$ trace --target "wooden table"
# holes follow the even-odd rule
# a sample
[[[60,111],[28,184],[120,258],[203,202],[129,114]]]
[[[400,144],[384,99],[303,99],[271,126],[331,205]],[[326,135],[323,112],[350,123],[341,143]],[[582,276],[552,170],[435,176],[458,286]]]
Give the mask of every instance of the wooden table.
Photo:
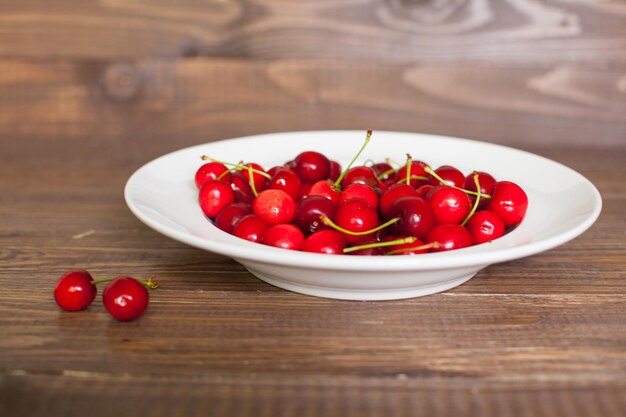
[[[626,16],[620,2],[567,1],[439,2],[378,1],[288,2],[275,0],[195,2],[53,1],[28,0],[0,5],[0,416],[352,416],[621,417],[626,415]],[[365,128],[445,134],[516,146],[562,162],[588,177],[599,188],[605,203],[600,219],[587,233],[561,247],[531,257],[488,267],[467,283],[444,293],[404,301],[354,302],[320,299],[287,292],[259,281],[232,260],[177,243],[145,227],[128,210],[121,195],[126,179],[142,164],[169,151],[209,141],[255,133],[296,130]],[[142,278],[155,275],[161,283],[146,314],[138,322],[118,323],[105,314],[100,298],[84,313],[63,313],[56,307],[51,292],[59,275],[72,268],[86,268],[99,278],[128,274]]]

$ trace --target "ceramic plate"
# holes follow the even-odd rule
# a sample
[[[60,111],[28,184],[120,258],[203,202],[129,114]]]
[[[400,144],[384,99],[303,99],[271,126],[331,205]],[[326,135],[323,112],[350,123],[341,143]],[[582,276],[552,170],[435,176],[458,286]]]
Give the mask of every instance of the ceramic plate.
[[[599,192],[586,178],[566,166],[534,154],[507,147],[464,139],[409,133],[375,131],[370,143],[359,159],[360,164],[369,159],[380,161],[387,157],[403,162],[406,153],[435,167],[446,164],[453,165],[465,173],[477,170],[490,172],[496,179],[515,181],[527,192],[529,207],[524,221],[509,234],[492,242],[454,251],[413,256],[358,256],[314,254],[275,248],[249,242],[225,233],[215,227],[203,214],[197,202],[197,190],[194,183],[194,173],[203,162],[199,157],[204,154],[223,160],[257,162],[267,169],[284,163],[305,150],[319,151],[346,166],[363,143],[365,131],[309,131],[260,135],[214,142],[184,149],[165,155],[143,166],[130,177],[125,188],[125,199],[131,211],[145,224],[166,236],[189,245],[233,258],[257,277],[275,286],[308,295],[351,300],[382,300],[408,298],[439,292],[462,284],[488,265],[533,255],[560,245],[578,236],[591,226],[600,214],[602,202]]]

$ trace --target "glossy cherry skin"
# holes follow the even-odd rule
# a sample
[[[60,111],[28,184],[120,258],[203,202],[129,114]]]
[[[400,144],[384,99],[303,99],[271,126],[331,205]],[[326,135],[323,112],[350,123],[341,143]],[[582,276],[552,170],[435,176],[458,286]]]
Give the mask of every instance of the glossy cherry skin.
[[[255,188],[258,193],[263,190],[267,187],[268,179],[261,173],[265,173],[264,169],[259,164],[255,163],[248,163],[243,165],[246,169],[241,171],[249,183],[253,182]],[[253,170],[251,174],[248,168],[250,166]]]
[[[60,308],[66,311],[78,311],[83,310],[89,306],[95,298],[97,290],[92,277],[86,270],[73,270],[66,273],[60,277],[54,289],[54,297],[57,304]]]
[[[266,222],[272,224],[290,223],[295,216],[296,208],[296,204],[293,198],[284,191],[275,189],[268,189],[259,193],[254,200],[252,205],[253,213]]]
[[[220,180],[220,181],[215,180],[206,182],[200,189],[198,198],[200,206],[205,215],[210,218],[215,218],[224,207],[234,202],[235,196],[234,192],[229,183]]]
[[[244,203],[232,203],[222,209],[215,219],[215,226],[224,231],[231,234],[235,224],[243,217],[248,214],[252,213],[252,208],[250,204]]]
[[[366,184],[373,188],[379,187],[379,181],[375,172],[371,167],[363,166],[354,166],[347,171],[341,183],[341,188],[344,189],[349,185],[353,183],[359,183]]]
[[[351,232],[361,233],[376,228],[379,224],[378,212],[368,204],[365,200],[358,198],[354,198],[346,201],[338,207],[335,217],[335,224],[342,228]],[[345,238],[348,243],[355,244],[371,238],[373,234],[356,235],[345,234]]]
[[[336,161],[332,160],[330,160],[330,167],[329,179],[334,182],[338,179],[341,174],[342,169],[340,164]]]
[[[269,183],[268,188],[273,189],[278,189],[284,191],[288,194],[294,199],[296,199],[300,190],[301,182],[300,178],[293,170],[284,167],[280,167],[274,171],[272,178]]]
[[[488,205],[488,210],[496,214],[503,222],[505,226],[514,226],[522,221],[526,213],[528,205],[528,198],[523,189],[513,182],[507,181],[501,181],[495,183],[492,191],[492,195]]]
[[[461,171],[456,168],[449,165],[444,165],[436,169],[435,168],[435,173],[444,180],[445,184],[442,184],[439,180],[434,177],[430,177],[429,184],[434,186],[441,185],[445,185],[457,187],[462,188],[465,182],[465,176]]]
[[[418,196],[423,198],[426,199],[428,194],[434,187],[434,186],[430,184],[426,184],[421,186],[416,189],[417,195]]]
[[[328,179],[331,171],[331,164],[328,158],[324,155],[318,152],[312,151],[304,151],[295,157],[293,169],[300,178],[302,182],[314,183],[318,181]]]
[[[476,172],[478,175],[478,179],[480,187],[481,194],[491,195],[494,185],[496,181],[494,177],[488,173],[484,172]],[[474,180],[474,173],[470,173],[470,174],[466,176],[465,182],[463,188],[467,190],[476,192],[477,190]],[[489,198],[482,198],[479,202],[478,209],[481,210],[487,207],[489,203]],[[476,197],[472,195],[469,195],[472,205],[474,202]]]
[[[475,212],[465,226],[468,230],[473,238],[474,244],[479,244],[492,241],[504,235],[505,231],[505,227],[501,219],[496,214],[486,210]]]
[[[379,196],[375,189],[368,185],[359,183],[354,183],[349,185],[342,191],[338,201],[339,205],[353,198],[358,198],[362,199],[368,203],[372,208],[376,210],[378,208]]]
[[[397,218],[401,219],[390,227],[395,234],[405,236],[414,236],[421,239],[426,235],[433,226],[435,222],[434,214],[432,210],[425,200],[420,197],[414,196],[400,197],[392,206],[389,213],[389,218]]]
[[[429,249],[424,247],[425,243],[419,239],[418,239],[411,243],[405,243],[391,246],[387,248],[387,254],[394,255],[416,255],[421,254],[428,253]]]
[[[391,207],[399,198],[411,196],[417,196],[416,190],[411,186],[404,183],[399,183],[391,186],[383,192],[379,202],[379,210],[384,219],[388,219]]]
[[[329,228],[321,222],[320,218],[322,215],[334,220],[337,207],[328,199],[322,196],[310,196],[301,201],[298,205],[293,223],[301,229],[306,236],[320,230]]]
[[[397,175],[397,180],[399,181],[406,182],[407,174],[411,177],[409,181],[410,186],[416,189],[423,185],[428,183],[428,175],[424,169],[424,163],[420,161],[413,161],[411,165],[410,171],[411,172],[407,173],[407,164],[398,170]],[[425,179],[417,178],[413,177],[422,177]]]
[[[297,202],[299,202],[307,198],[308,194],[311,189],[313,185],[312,183],[301,183],[301,185],[297,196],[295,200]]]
[[[194,180],[198,189],[207,181],[220,179],[226,182],[230,182],[231,176],[230,172],[228,172],[228,168],[223,164],[218,162],[209,162],[202,165],[196,172]]]
[[[343,254],[343,250],[346,246],[346,241],[343,233],[333,230],[319,230],[306,238],[302,246],[302,251],[315,253],[330,254]]]
[[[118,277],[111,282],[105,287],[102,297],[104,307],[114,318],[120,321],[129,321],[137,319],[143,314],[147,307],[149,302],[149,293],[146,287],[136,280],[130,277]]]
[[[381,182],[385,183],[389,186],[397,181],[398,177],[397,172],[389,163],[383,162],[373,164],[372,168]]]
[[[233,171],[231,179],[230,184],[235,194],[235,202],[241,202],[251,204],[254,197],[248,178],[239,171]]]
[[[457,224],[439,224],[432,228],[430,232],[427,235],[425,240],[429,243],[436,242],[440,243],[440,247],[431,249],[431,252],[437,252],[446,251],[468,247],[474,244],[471,234],[463,227]]]
[[[262,239],[265,232],[270,226],[269,224],[254,214],[248,214],[241,218],[234,226],[232,232],[233,235],[252,242],[260,242]]]
[[[437,223],[450,223],[459,224],[467,217],[471,210],[471,203],[469,198],[466,193],[458,189],[446,186],[438,186],[431,189],[427,195],[427,202],[432,209]]]
[[[308,196],[322,196],[327,198],[333,202],[334,204],[338,204],[340,198],[341,192],[335,187],[333,183],[327,180],[322,180],[313,184],[308,192]]]
[[[277,224],[279,225],[274,225],[267,229],[263,236],[262,243],[267,245],[290,250],[300,250],[303,244],[305,237],[302,231],[297,227],[291,224]]]

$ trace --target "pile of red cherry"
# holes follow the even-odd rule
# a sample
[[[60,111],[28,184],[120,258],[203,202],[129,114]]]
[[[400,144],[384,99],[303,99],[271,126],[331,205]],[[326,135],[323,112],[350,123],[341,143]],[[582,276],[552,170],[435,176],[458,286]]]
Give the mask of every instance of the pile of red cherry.
[[[130,321],[139,318],[147,308],[149,301],[149,294],[148,289],[158,288],[158,284],[150,278],[146,281],[136,279],[131,277],[123,276],[111,279],[94,280],[91,274],[84,270],[72,270],[61,276],[54,289],[54,297],[58,306],[65,311],[78,311],[86,309],[95,299],[97,292],[96,284],[108,282],[102,294],[103,305],[110,315],[120,321]]]
[[[276,166],[266,171],[257,163],[230,163],[203,156],[208,161],[196,171],[195,182],[199,190],[199,204],[204,213],[219,229],[246,240],[286,249],[328,254],[381,255],[406,255],[453,250],[491,241],[502,236],[522,221],[528,207],[528,197],[521,187],[511,181],[498,181],[488,173],[475,171],[467,175],[452,166],[445,165],[433,170],[426,162],[414,161],[409,154],[404,165],[394,168],[389,161],[352,166],[370,140],[371,131],[367,131],[365,142],[350,164],[341,172],[340,164],[315,151],[303,152],[281,166]]]

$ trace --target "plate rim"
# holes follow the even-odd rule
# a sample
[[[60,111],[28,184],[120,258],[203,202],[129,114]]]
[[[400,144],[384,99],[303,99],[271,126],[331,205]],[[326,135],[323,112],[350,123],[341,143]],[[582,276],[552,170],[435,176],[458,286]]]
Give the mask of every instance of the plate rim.
[[[570,229],[549,238],[523,245],[476,253],[463,253],[464,249],[454,251],[403,257],[368,257],[336,256],[285,250],[242,240],[241,245],[210,241],[205,238],[185,233],[158,222],[143,213],[133,200],[132,189],[134,183],[144,170],[164,159],[179,153],[183,153],[221,143],[248,140],[256,140],[269,137],[298,135],[303,133],[329,135],[335,133],[360,135],[363,131],[347,130],[313,130],[267,133],[228,138],[190,146],[175,150],[155,158],[139,167],[128,179],[124,188],[124,199],[131,212],[142,222],[154,230],[170,238],[197,248],[202,249],[235,259],[247,260],[265,264],[324,270],[363,271],[381,272],[386,271],[420,271],[462,268],[487,265],[530,256],[554,248],[579,236],[592,226],[600,215],[602,208],[602,199],[600,193],[593,183],[577,171],[561,163],[537,154],[505,145],[463,138],[423,133],[379,130],[375,133],[382,134],[416,136],[465,142],[470,144],[498,148],[507,151],[522,153],[558,166],[579,178],[589,190],[593,198],[593,210],[584,220]]]

